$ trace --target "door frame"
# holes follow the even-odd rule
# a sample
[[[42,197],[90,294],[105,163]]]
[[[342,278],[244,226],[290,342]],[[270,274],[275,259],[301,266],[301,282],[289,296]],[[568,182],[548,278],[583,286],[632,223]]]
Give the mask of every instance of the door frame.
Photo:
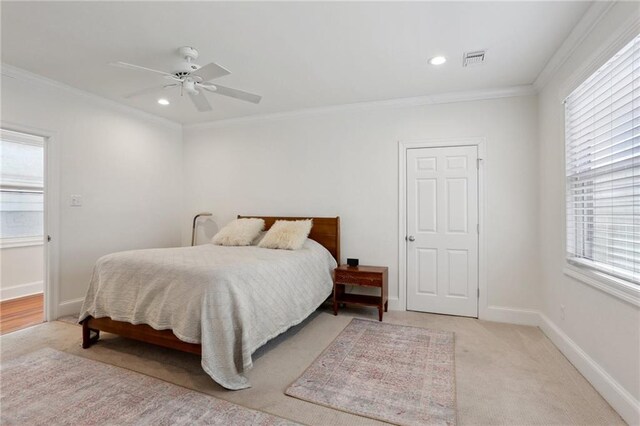
[[[44,174],[45,178],[44,185],[44,231],[43,240],[44,269],[43,273],[44,287],[44,321],[48,322],[57,319],[59,299],[59,214],[60,210],[59,179],[59,146],[56,132],[26,125],[0,120],[0,128],[33,135],[44,138]],[[51,236],[51,241],[47,241],[47,236]]]
[[[407,153],[409,149],[426,148],[442,148],[460,146],[476,146],[478,151],[478,219],[479,227],[478,250],[478,287],[479,291],[478,304],[478,318],[482,319],[486,317],[488,306],[488,294],[486,258],[486,234],[485,230],[486,210],[486,198],[487,194],[486,187],[485,170],[487,165],[486,138],[482,137],[472,137],[468,138],[459,138],[398,141],[398,168],[399,172],[398,185],[398,298],[397,309],[407,311],[407,246],[405,238],[407,234],[406,205],[407,201],[406,186],[407,173],[406,169]]]

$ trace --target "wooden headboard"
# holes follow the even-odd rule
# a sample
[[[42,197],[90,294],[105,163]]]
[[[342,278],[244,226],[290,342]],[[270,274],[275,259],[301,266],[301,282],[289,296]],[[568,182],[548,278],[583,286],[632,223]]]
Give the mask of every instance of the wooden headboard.
[[[269,230],[276,220],[296,220],[313,219],[313,225],[309,237],[323,246],[329,251],[340,265],[340,217],[274,217],[238,215],[238,218],[262,218],[265,222],[265,230]]]

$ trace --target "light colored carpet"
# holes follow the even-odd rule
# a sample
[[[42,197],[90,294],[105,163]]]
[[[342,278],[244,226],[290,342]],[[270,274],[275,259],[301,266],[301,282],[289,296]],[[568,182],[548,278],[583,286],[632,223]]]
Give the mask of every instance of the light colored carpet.
[[[623,421],[545,336],[538,328],[482,321],[466,318],[410,312],[388,311],[383,322],[456,332],[455,360],[458,425],[623,425]],[[284,392],[341,332],[354,316],[377,320],[377,311],[373,309],[350,307],[341,310],[338,316],[332,315],[330,306],[326,306],[303,323],[268,344],[254,356],[254,367],[247,375],[253,387],[240,391],[228,391],[215,384],[201,369],[199,357],[124,339],[104,333],[99,343],[87,350],[81,348],[81,328],[55,321],[0,337],[2,363],[47,346],[52,348],[126,368],[245,406],[309,425],[361,425],[382,424],[376,421],[286,396]]]
[[[69,315],[58,318],[57,321],[59,321],[78,326],[80,326],[79,321],[78,323],[79,314],[75,314],[73,315]]]
[[[382,323],[377,321],[354,319],[320,356],[286,392],[290,396],[345,411],[402,425],[452,425],[456,424],[455,403],[454,348],[454,336],[452,332]]]
[[[0,400],[2,408],[2,425],[96,425],[101,424],[124,425],[243,425],[284,426],[297,424],[274,416],[247,408],[147,376],[107,364],[89,360],[52,349],[46,348],[3,364],[0,370],[2,377]]]

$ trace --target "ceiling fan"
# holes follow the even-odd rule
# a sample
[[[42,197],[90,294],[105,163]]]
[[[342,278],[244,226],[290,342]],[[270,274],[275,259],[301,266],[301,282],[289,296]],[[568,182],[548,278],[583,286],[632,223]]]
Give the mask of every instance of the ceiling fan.
[[[109,65],[118,67],[150,72],[162,75],[173,82],[160,86],[150,87],[127,94],[125,98],[131,98],[166,89],[180,88],[181,96],[186,92],[199,112],[203,112],[213,110],[203,91],[205,91],[257,104],[261,101],[261,96],[212,83],[211,80],[230,74],[227,69],[213,62],[203,66],[193,63],[200,56],[195,48],[185,46],[178,49],[179,56],[185,59],[175,66],[173,72],[166,72],[124,62],[114,62]]]

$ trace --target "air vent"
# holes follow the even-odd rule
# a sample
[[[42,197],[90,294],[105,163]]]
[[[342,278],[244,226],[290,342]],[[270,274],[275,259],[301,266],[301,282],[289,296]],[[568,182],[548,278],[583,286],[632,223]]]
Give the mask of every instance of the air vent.
[[[463,66],[465,67],[469,66],[482,64],[485,60],[485,56],[486,50],[479,50],[481,51],[466,52],[463,57]]]

